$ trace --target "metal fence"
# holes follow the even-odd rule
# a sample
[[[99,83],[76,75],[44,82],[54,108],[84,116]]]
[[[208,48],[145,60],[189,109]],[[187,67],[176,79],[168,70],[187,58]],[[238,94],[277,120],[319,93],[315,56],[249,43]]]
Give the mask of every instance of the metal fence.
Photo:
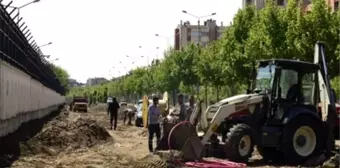
[[[54,73],[50,64],[45,60],[43,55],[40,49],[34,40],[28,28],[22,20],[22,19],[18,14],[13,17],[10,16],[18,9],[7,10],[12,3],[12,2],[5,5],[0,1],[0,61],[4,61],[26,73],[36,80],[40,82],[47,87],[54,90],[59,93],[63,95],[65,94],[65,89],[64,89]],[[17,19],[17,22],[13,21]]]

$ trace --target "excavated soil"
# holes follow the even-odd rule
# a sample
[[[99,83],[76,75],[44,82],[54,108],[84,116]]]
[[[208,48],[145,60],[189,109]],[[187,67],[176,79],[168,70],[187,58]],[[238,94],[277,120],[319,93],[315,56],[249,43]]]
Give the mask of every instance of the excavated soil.
[[[120,120],[116,131],[109,129],[109,117],[105,110],[97,110],[91,110],[87,113],[64,112],[60,115],[45,125],[41,132],[25,143],[20,144],[21,157],[11,165],[15,168],[131,168],[155,168],[176,167],[174,164],[169,162],[170,158],[169,152],[159,152],[156,154],[149,154],[147,147],[147,129],[125,125]],[[261,156],[255,152],[248,167],[288,167],[280,165],[269,165],[261,161]]]
[[[81,148],[86,148],[91,147],[95,145],[102,144],[103,142],[112,141],[113,139],[103,126],[100,126],[94,119],[76,117],[76,118],[69,117],[69,113],[67,112],[58,117],[50,123],[46,125],[44,129],[29,141],[20,145],[21,149],[21,154],[22,156],[39,154],[46,153],[50,155],[54,155],[66,151],[70,151]]]

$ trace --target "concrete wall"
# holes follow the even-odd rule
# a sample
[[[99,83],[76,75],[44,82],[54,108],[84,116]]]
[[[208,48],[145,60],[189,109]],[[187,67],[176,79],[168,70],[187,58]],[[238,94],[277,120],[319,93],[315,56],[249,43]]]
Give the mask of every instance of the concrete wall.
[[[54,110],[57,110],[58,106],[65,102],[65,97],[46,87],[39,82],[30,77],[29,75],[6,63],[7,62],[0,61],[0,137],[12,132],[16,130],[22,123],[35,119],[40,118],[45,116]]]

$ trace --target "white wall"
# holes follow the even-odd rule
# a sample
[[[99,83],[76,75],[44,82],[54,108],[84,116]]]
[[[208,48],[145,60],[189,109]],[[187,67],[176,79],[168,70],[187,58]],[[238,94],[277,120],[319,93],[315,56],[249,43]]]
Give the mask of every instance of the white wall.
[[[46,87],[39,82],[35,80],[25,73],[10,65],[4,62],[0,61],[0,121],[8,120],[19,115],[19,114],[30,113],[45,109],[52,106],[59,105],[65,102],[65,97]]]

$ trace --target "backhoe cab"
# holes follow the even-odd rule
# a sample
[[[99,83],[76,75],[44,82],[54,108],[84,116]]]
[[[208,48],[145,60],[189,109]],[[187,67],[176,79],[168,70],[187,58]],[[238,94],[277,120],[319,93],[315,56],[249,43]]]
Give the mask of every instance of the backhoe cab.
[[[260,109],[263,116],[254,123],[244,123],[252,127],[256,133],[250,136],[256,144],[259,152],[264,158],[269,160],[282,159],[292,162],[301,162],[313,155],[321,154],[326,147],[326,140],[330,132],[326,131],[332,128],[327,125],[326,119],[328,115],[328,111],[323,110],[322,113],[318,113],[319,96],[323,97],[321,103],[325,102],[327,107],[330,101],[324,98],[330,96],[323,96],[329,93],[324,81],[324,77],[318,75],[321,69],[319,65],[306,62],[291,60],[278,60],[272,60],[260,61],[260,64],[256,81],[256,87],[254,92],[264,96],[262,103],[264,108]],[[250,154],[245,158],[235,153],[230,155],[231,158],[245,160]],[[230,135],[228,139],[237,138]]]
[[[198,125],[202,132],[194,133],[187,133],[194,130],[185,126],[179,127],[172,131],[171,139],[175,139],[176,145],[181,147],[183,151],[183,158],[194,159],[200,159],[203,155],[204,148],[209,144],[220,143],[216,135],[222,133],[224,144],[225,153],[228,159],[235,161],[247,161],[251,156],[255,145],[262,156],[268,160],[285,160],[291,163],[299,163],[313,156],[318,155],[325,151],[329,152],[334,144],[332,129],[336,116],[335,109],[335,96],[331,88],[326,66],[325,57],[322,43],[318,42],[315,46],[315,55],[314,63],[292,60],[276,59],[259,61],[259,66],[257,75],[252,93],[230,97],[208,107],[202,116],[198,107],[190,118],[190,123],[196,126],[198,119]],[[169,130],[178,122],[173,122],[171,116],[167,116],[164,126],[165,135],[167,138]],[[238,116],[237,122],[225,127],[225,123],[231,120],[234,116]],[[321,113],[318,112],[318,104],[321,103]],[[227,131],[221,131],[221,127],[229,130]],[[188,138],[191,143],[187,143]]]

